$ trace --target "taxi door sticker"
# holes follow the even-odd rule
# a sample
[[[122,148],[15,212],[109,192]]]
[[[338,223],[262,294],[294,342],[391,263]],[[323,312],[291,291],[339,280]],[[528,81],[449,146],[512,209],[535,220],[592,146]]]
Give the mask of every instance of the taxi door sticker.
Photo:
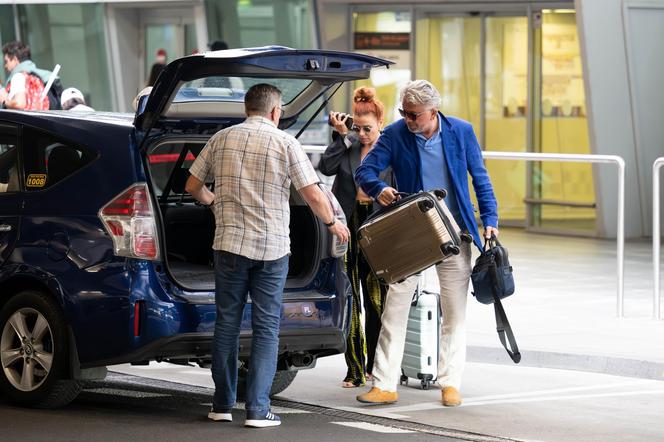
[[[45,186],[46,182],[46,174],[29,174],[26,181],[26,187],[31,188],[41,188]]]

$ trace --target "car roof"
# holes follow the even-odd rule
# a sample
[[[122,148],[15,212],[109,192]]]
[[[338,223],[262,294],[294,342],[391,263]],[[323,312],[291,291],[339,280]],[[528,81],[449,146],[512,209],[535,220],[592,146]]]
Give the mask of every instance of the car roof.
[[[28,123],[32,120],[62,120],[60,119],[85,121],[115,125],[131,128],[133,128],[133,121],[134,115],[129,113],[107,112],[96,111],[90,112],[64,111],[31,111],[9,110],[0,110],[0,121],[5,120]]]

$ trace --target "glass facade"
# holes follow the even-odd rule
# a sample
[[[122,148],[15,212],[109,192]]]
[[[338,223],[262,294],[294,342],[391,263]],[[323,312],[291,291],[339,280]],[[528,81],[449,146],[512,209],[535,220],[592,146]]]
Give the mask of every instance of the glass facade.
[[[544,10],[542,16],[541,41],[541,104],[536,123],[539,127],[534,140],[534,150],[552,153],[573,153],[586,154],[590,153],[581,57],[576,24],[576,16],[573,10]],[[595,194],[591,164],[545,162],[535,168],[532,177],[533,200],[541,200],[543,204],[534,206],[533,221],[537,228],[585,232],[595,232]]]
[[[296,48],[312,48],[314,43],[313,35],[311,13],[308,0],[205,0],[208,31],[211,40],[224,40],[230,48],[237,47],[250,47],[272,45],[281,45]]]
[[[400,117],[397,110],[401,105],[398,101],[399,91],[411,78],[410,58],[413,42],[411,36],[412,21],[410,11],[386,11],[382,12],[353,12],[353,51],[388,59],[396,63],[388,69],[378,69],[373,71],[369,80],[355,83],[355,87],[366,85],[374,87],[378,98],[385,104],[385,120],[386,124]]]
[[[585,113],[583,78],[574,10],[544,10],[539,16],[514,13],[447,14],[432,12],[416,14],[415,78],[427,78],[442,92],[442,112],[471,122],[483,148],[490,151],[589,153],[588,131]],[[535,230],[563,231],[590,234],[595,234],[595,217],[592,166],[584,164],[550,162],[528,163],[521,161],[486,160],[499,203],[499,213],[502,224],[522,225]]]
[[[52,70],[56,64],[61,64],[61,69],[59,75],[64,87],[76,87],[83,93],[89,105],[99,110],[112,110],[110,83],[104,32],[104,19],[103,4],[68,4],[40,5],[18,5],[17,9],[21,32],[21,39],[30,45],[33,61],[41,68]]]

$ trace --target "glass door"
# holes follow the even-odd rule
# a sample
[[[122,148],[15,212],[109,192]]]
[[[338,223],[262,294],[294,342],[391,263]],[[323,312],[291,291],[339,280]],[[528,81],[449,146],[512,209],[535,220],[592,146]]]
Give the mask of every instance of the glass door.
[[[416,77],[429,79],[439,90],[442,96],[442,110],[444,114],[461,118],[472,123],[481,145],[485,150],[498,151],[526,151],[528,135],[527,127],[528,75],[528,20],[526,16],[497,16],[493,14],[439,14],[433,13],[420,16],[417,21]],[[526,194],[526,167],[523,162],[487,160],[487,164],[498,200],[501,224],[525,225],[526,211],[524,201]]]
[[[557,9],[529,11],[493,11],[444,13],[437,11],[424,11],[416,14],[416,40],[414,78],[424,78],[433,82],[442,94],[442,113],[471,121],[483,149],[491,151],[577,153],[589,153],[583,79],[574,10]],[[525,226],[529,230],[557,233],[595,235],[595,202],[592,168],[589,164],[486,160],[497,197],[501,225]]]
[[[142,11],[141,18],[142,51],[143,55],[141,65],[142,77],[147,85],[151,70],[155,63],[168,63],[183,56],[207,50],[207,48],[198,48],[193,14],[188,10],[179,15],[174,15],[172,11],[163,11],[151,9]]]

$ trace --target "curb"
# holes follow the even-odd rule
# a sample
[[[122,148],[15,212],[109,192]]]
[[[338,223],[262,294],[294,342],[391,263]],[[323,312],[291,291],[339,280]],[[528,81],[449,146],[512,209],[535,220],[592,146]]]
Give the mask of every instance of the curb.
[[[522,358],[519,365],[531,367],[560,369],[581,371],[664,381],[664,363],[637,360],[624,358],[575,354],[539,351],[535,350],[521,350]],[[476,346],[467,346],[467,361],[472,362],[487,363],[505,365],[514,365],[503,348]]]

